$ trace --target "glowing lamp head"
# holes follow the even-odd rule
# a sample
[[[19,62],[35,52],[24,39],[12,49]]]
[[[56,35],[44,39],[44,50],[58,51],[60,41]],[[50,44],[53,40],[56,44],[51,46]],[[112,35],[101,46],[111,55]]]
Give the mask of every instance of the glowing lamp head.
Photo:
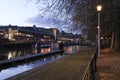
[[[97,6],[97,11],[101,11],[102,10],[102,6],[100,5]]]

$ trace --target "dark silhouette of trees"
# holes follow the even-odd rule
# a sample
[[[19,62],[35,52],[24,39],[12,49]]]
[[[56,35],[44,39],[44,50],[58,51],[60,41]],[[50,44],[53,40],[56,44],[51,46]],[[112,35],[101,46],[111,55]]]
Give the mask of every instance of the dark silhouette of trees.
[[[84,26],[86,26],[90,28],[90,27],[95,29],[92,30],[96,30],[94,34],[97,34],[97,13],[96,6],[99,4],[103,6],[103,8],[101,12],[101,36],[106,37],[110,37],[114,31],[114,45],[112,45],[112,48],[119,50],[120,48],[120,26],[120,0],[36,0],[36,3],[41,5],[42,4],[40,7],[40,11],[41,9],[45,15],[46,13],[46,16],[53,16],[59,18],[66,21],[65,22],[66,26],[67,26],[74,31],[75,30],[79,29]],[[42,7],[43,6],[44,4],[44,7]]]

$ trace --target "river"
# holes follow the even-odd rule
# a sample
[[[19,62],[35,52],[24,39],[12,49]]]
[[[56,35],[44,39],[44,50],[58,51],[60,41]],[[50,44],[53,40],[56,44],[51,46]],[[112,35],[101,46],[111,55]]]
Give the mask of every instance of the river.
[[[42,65],[48,63],[57,59],[63,58],[63,57],[67,55],[63,54],[55,54],[55,55],[47,57],[46,57],[39,59],[28,62],[25,62],[25,63],[10,67],[5,69],[1,69],[0,76],[0,80],[3,80],[7,78],[23,72],[34,68]],[[22,49],[12,49],[0,50],[0,55],[1,57],[2,55],[1,60],[10,59],[14,59],[14,58],[26,55],[35,54],[46,54],[44,53],[49,52],[53,50],[49,47],[47,48],[42,48],[36,52],[36,50],[31,48],[27,49],[29,48],[24,49],[20,48]],[[66,54],[73,54],[77,51],[81,49],[81,47],[79,46],[68,46],[64,48]]]

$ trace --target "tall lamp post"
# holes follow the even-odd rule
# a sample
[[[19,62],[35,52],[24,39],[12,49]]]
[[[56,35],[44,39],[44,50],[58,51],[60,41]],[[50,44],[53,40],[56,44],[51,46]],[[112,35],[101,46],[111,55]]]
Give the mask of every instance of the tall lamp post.
[[[100,56],[100,11],[102,10],[102,6],[100,5],[97,6],[98,16],[98,28],[97,26],[98,30],[98,59]]]

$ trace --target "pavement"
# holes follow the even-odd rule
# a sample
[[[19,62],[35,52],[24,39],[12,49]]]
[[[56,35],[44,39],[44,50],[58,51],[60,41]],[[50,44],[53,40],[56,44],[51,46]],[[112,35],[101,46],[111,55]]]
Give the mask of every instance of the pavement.
[[[97,59],[97,66],[96,79],[94,80],[120,80],[120,52],[117,52],[111,49],[107,48],[108,49],[101,50],[101,54],[100,58]]]

